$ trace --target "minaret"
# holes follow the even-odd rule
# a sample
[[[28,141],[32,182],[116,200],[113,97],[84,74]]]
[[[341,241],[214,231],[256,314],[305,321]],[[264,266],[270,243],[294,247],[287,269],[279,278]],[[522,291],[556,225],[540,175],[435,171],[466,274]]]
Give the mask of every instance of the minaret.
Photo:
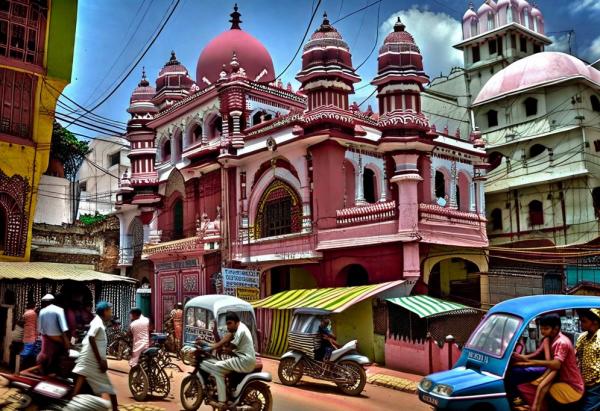
[[[131,160],[131,169],[129,175],[132,186],[137,186],[152,185],[157,183],[157,174],[154,168],[156,150],[154,146],[154,131],[147,127],[147,123],[153,119],[158,110],[152,101],[155,95],[155,90],[148,82],[145,71],[142,71],[142,79],[132,94],[128,111],[132,115],[127,125],[127,133],[126,137],[131,144],[131,150],[129,157]]]
[[[411,133],[426,132],[429,128],[427,120],[421,111],[421,102],[420,95],[429,79],[423,70],[422,55],[411,34],[405,31],[405,26],[398,17],[393,31],[386,37],[382,46],[379,51],[378,62],[378,73],[371,83],[377,87],[377,96],[379,103],[380,122],[384,129],[384,135],[394,131],[405,130]]]
[[[194,82],[189,75],[187,68],[178,61],[174,51],[172,51],[170,59],[166,62],[164,66],[160,71],[156,81],[156,94],[153,100],[154,104],[162,111],[172,106],[173,104],[189,95],[194,86]]]
[[[295,78],[302,83],[301,90],[308,97],[308,110],[312,110],[321,106],[332,105],[342,109],[349,109],[348,96],[354,93],[354,83],[360,82],[360,77],[356,74],[352,65],[351,54],[348,46],[339,33],[330,23],[325,13],[320,27],[314,32],[309,41],[305,44],[302,57],[302,69]]]

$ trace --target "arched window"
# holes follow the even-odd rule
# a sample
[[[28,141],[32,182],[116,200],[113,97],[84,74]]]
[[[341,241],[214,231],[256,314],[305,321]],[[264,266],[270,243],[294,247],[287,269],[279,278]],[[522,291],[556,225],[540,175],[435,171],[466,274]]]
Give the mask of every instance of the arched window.
[[[493,30],[495,25],[494,22],[494,14],[491,12],[490,11],[487,15],[487,29],[489,30]]]
[[[192,132],[193,143],[195,143],[201,140],[202,136],[202,126],[199,124],[197,124],[194,128]]]
[[[435,176],[435,194],[436,198],[444,198],[446,194],[445,187],[445,178],[444,174],[440,171],[436,171]]]
[[[179,199],[175,201],[172,207],[173,227],[173,234],[172,239],[175,240],[183,238],[183,200]]]
[[[522,12],[522,19],[521,24],[525,26],[526,28],[530,28],[529,16],[529,12],[528,8],[524,8]]]
[[[263,117],[266,114],[262,111],[259,111],[255,113],[252,118],[252,125],[256,125],[261,123],[263,120],[264,122]]]
[[[162,157],[162,161],[170,161],[171,157],[171,141],[169,140],[165,140],[167,141],[163,142],[162,149],[161,148]]]
[[[461,210],[461,205],[460,188],[458,184],[455,187],[455,196],[456,206],[458,210]]]
[[[596,218],[600,218],[600,187],[597,187],[592,190],[592,197],[594,210]]]
[[[514,21],[513,14],[513,9],[511,4],[510,3],[507,9],[507,23],[510,23]]]
[[[254,229],[255,238],[262,238],[293,233],[301,231],[302,213],[301,203],[298,195],[289,185],[280,180],[276,180],[267,187],[259,201]]]
[[[503,230],[502,211],[500,208],[496,208],[492,210],[490,217],[492,230]]]
[[[363,175],[363,190],[365,201],[369,203],[374,203],[377,201],[376,194],[376,179],[374,171],[369,168],[364,168]]]
[[[538,17],[534,17],[533,20],[533,30],[537,32],[538,30]]]
[[[494,127],[498,126],[498,112],[495,110],[489,110],[487,113],[487,117],[488,127]]]
[[[217,137],[220,137],[222,132],[222,120],[220,115],[213,115],[213,117],[209,120],[207,125],[208,129],[208,138],[212,140],[213,139]]]
[[[590,98],[591,106],[592,106],[592,110],[596,112],[600,112],[600,100],[596,95],[592,95]]]
[[[534,144],[530,149],[529,154],[529,158],[533,158],[543,153],[547,149],[544,145],[538,144]]]
[[[490,164],[489,169],[489,171],[491,171],[498,167],[501,163],[502,162],[503,154],[499,152],[495,151],[490,154],[488,158],[488,163]]]
[[[478,24],[477,20],[473,18],[470,25],[471,36],[474,36],[478,34]]]
[[[529,220],[530,226],[536,226],[544,224],[544,217],[543,202],[536,200],[534,200],[529,203],[528,207],[529,213]]]
[[[8,226],[7,225],[7,220],[5,211],[3,207],[0,207],[0,251],[4,252],[6,242],[7,230]]]
[[[526,116],[532,116],[537,114],[538,108],[538,103],[537,99],[530,97],[528,97],[524,102]]]

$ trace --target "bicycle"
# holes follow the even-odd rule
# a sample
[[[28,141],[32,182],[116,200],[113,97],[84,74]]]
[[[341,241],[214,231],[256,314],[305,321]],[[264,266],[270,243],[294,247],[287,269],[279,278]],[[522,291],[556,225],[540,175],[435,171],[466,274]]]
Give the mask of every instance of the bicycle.
[[[158,349],[157,360],[160,365],[164,368],[176,368],[179,372],[183,372],[183,369],[177,364],[173,362],[173,358],[179,358],[179,355],[171,353],[167,348],[167,342],[169,338],[168,334],[155,333],[151,334],[151,338],[154,343],[153,346]]]
[[[129,388],[133,396],[136,401],[145,401],[149,394],[161,398],[166,398],[170,392],[170,380],[165,371],[165,367],[161,363],[159,359],[160,355],[160,347],[150,347],[141,354],[138,364],[131,368],[129,375]]]

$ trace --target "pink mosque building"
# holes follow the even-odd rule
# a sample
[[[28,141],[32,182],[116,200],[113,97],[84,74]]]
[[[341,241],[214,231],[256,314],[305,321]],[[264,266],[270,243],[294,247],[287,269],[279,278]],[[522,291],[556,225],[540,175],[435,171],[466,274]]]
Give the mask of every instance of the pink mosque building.
[[[222,267],[258,270],[261,297],[289,289],[363,285],[403,279],[413,286],[413,292],[443,297],[451,294],[475,306],[486,305],[487,246],[484,190],[486,155],[478,133],[449,135],[433,128],[421,110],[420,95],[428,81],[417,44],[399,20],[379,50],[378,73],[371,83],[377,88],[378,110],[362,109],[350,99],[359,80],[347,42],[326,17],[304,46],[298,91],[281,83],[266,47],[242,28],[237,6],[231,16],[231,27],[208,43],[199,57],[194,79],[173,52],[152,86],[145,75],[131,96],[127,137],[131,143],[131,171],[123,176],[117,206],[121,225],[121,268],[141,280],[144,276],[151,285],[154,317],[158,326],[177,301],[218,291]]]

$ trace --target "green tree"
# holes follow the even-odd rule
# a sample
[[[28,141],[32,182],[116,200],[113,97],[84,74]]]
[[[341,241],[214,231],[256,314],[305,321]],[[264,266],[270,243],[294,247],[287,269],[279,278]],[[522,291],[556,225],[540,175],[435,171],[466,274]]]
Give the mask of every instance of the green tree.
[[[71,181],[75,181],[78,170],[90,150],[87,141],[79,141],[76,136],[68,130],[60,125],[57,121],[54,121],[50,157],[58,160],[64,165],[65,177]]]

